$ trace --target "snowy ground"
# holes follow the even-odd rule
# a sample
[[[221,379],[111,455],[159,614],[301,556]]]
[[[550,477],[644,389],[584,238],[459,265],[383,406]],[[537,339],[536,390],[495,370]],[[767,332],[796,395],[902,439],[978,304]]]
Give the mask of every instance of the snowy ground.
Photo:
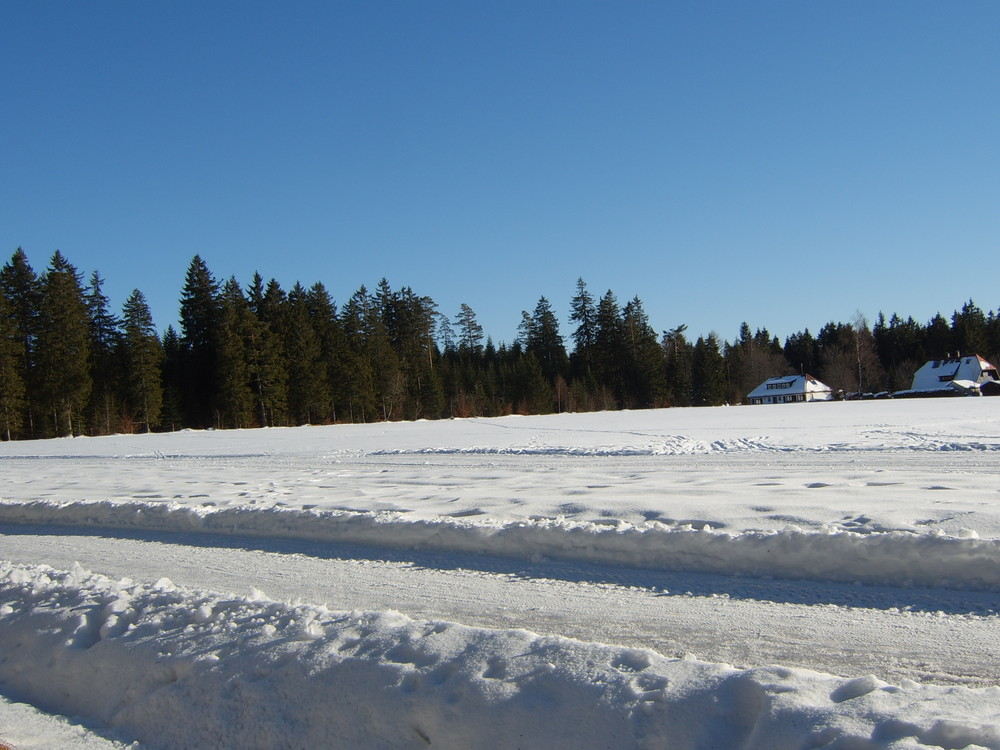
[[[1000,511],[1000,398],[674,410],[73,439],[0,444],[0,675],[0,740],[18,747],[332,747],[573,748],[1000,747]]]

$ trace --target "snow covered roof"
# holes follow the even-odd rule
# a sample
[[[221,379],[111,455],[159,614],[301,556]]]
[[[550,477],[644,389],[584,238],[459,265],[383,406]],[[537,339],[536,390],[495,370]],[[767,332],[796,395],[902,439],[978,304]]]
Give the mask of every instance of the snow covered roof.
[[[809,374],[803,375],[790,375],[773,377],[768,379],[748,394],[747,399],[762,398],[779,395],[787,396],[796,395],[819,395],[831,393],[831,388]]]
[[[914,374],[910,392],[926,392],[955,390],[955,384],[968,381],[977,386],[983,383],[1000,381],[1000,376],[996,367],[978,355],[930,360]]]

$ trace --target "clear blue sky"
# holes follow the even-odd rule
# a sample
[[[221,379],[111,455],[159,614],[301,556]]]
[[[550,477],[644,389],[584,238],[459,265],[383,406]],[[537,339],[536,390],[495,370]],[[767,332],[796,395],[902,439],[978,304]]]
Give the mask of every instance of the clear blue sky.
[[[289,286],[323,281],[338,303],[382,278],[433,298],[451,319],[466,302],[495,341],[513,341],[520,316],[544,295],[552,302],[570,344],[569,303],[579,276],[598,297],[610,288],[622,303],[638,294],[658,332],[685,322],[695,336],[713,331],[732,341],[742,320],[780,336],[885,310],[924,321],[973,299],[986,311],[1000,304],[1000,2],[783,2],[393,1],[351,2],[164,2],[9,0],[0,4],[0,249],[4,263],[19,245],[40,273],[58,248],[86,275],[99,269],[116,310],[134,287],[145,292],[159,328],[175,323],[185,270],[197,252],[220,281],[233,275],[245,286],[255,271]]]

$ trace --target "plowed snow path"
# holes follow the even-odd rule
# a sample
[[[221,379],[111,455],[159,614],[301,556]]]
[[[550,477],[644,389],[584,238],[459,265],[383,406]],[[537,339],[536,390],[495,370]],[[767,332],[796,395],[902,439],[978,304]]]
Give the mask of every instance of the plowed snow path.
[[[11,561],[67,568],[76,562],[99,573],[145,581],[166,577],[183,586],[240,594],[257,587],[270,598],[319,602],[339,610],[398,610],[416,618],[443,619],[496,628],[516,628],[614,644],[647,647],[667,655],[691,654],[703,659],[748,667],[777,663],[851,676],[872,674],[896,684],[902,679],[973,686],[1000,685],[1000,662],[994,654],[1000,633],[996,594],[745,579],[703,575],[682,575],[552,563],[532,565],[472,556],[395,552],[375,548],[266,542],[255,548],[224,537],[129,538],[0,526],[0,556]]]

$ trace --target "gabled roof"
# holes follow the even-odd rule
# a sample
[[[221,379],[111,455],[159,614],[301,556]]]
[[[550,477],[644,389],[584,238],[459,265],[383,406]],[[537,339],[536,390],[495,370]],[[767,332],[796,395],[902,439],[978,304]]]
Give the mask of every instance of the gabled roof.
[[[971,355],[964,357],[950,357],[928,361],[914,375],[910,391],[919,392],[941,391],[953,389],[952,382],[959,381],[970,381],[976,384],[1000,380],[997,368],[979,355]]]
[[[809,374],[795,375],[780,376],[769,378],[748,394],[746,398],[762,398],[770,396],[817,394],[831,393],[832,389]]]

